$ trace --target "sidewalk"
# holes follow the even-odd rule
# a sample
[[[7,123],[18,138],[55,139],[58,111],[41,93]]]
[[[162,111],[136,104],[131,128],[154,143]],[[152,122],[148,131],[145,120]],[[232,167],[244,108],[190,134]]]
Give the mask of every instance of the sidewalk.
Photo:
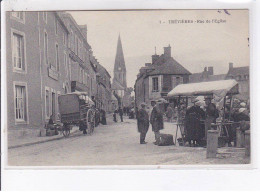
[[[8,137],[8,149],[11,149],[26,146],[37,144],[60,139],[65,138],[61,132],[60,131],[58,135],[50,136],[40,136],[40,129],[25,129],[27,130],[22,130],[18,133],[15,135],[11,134],[15,132],[9,132]],[[78,127],[73,127],[70,133],[71,134],[75,134],[73,133],[79,132]]]
[[[59,135],[49,136],[40,136],[40,128],[36,128],[38,129],[30,129],[12,130],[8,131],[8,149],[18,148],[19,147],[28,146],[41,143],[57,140],[64,138],[65,138],[62,133],[63,132],[59,132]],[[78,127],[73,127],[70,133],[71,135],[76,133],[80,133],[81,134],[82,132],[78,130]],[[108,124],[112,123],[112,114],[107,113],[107,120]]]

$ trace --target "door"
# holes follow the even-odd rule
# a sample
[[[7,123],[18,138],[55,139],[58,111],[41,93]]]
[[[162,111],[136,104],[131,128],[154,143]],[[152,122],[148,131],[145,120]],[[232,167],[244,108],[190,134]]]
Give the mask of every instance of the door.
[[[52,92],[52,114],[55,121],[56,121],[56,117],[55,113],[56,115],[55,108],[56,104],[55,101],[56,97],[55,99],[55,94],[56,93]]]

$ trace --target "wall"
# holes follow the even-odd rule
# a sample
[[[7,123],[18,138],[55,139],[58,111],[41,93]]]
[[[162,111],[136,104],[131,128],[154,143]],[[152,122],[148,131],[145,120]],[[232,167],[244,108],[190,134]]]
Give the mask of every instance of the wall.
[[[56,17],[55,12],[47,12],[47,23],[44,21],[43,12],[24,12],[24,22],[19,22],[11,17],[9,12],[7,12],[7,41],[7,53],[7,91],[8,123],[9,129],[35,128],[43,126],[47,119],[45,111],[46,104],[45,99],[45,91],[46,87],[50,92],[55,92],[55,108],[56,118],[57,120],[58,106],[58,94],[64,93],[65,85],[68,84],[68,77],[66,71],[66,67],[64,63],[64,54],[66,54],[66,44],[63,43],[63,35],[65,31],[57,20],[57,35],[55,32],[55,21]],[[25,61],[26,71],[23,73],[14,72],[12,61],[11,32],[14,30],[23,34],[25,38],[24,44],[25,46]],[[15,122],[14,97],[14,83],[19,83],[26,85],[26,96],[27,100],[26,105],[27,116],[26,123],[19,123]],[[58,44],[59,53],[59,71],[54,69],[51,71],[57,73],[58,76],[56,80],[50,77],[47,69],[50,68],[50,64],[56,64],[56,54],[55,52],[56,44]],[[48,35],[48,63],[46,62],[44,52],[44,34],[46,31]],[[51,111],[51,104],[49,109]],[[49,99],[51,102],[51,97]]]

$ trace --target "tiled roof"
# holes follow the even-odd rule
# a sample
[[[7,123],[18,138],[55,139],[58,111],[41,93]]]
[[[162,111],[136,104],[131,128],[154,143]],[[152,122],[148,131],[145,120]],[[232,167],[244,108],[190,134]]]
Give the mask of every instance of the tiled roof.
[[[230,75],[234,76],[243,75],[249,75],[249,66],[244,66],[242,67],[234,67],[230,69],[229,70],[227,75],[230,76]]]
[[[224,80],[226,76],[226,74],[221,74],[217,75],[209,75],[207,80],[209,81],[213,81]]]
[[[162,55],[161,56],[156,62],[156,63],[151,66],[151,68],[155,68],[156,69],[152,71],[146,74],[150,75],[157,75],[174,74],[181,75],[186,74],[190,75],[191,73],[185,68],[175,60],[171,57],[167,59]]]
[[[195,74],[191,74],[189,77],[189,82],[193,83],[200,82],[201,81],[202,73],[193,73]]]

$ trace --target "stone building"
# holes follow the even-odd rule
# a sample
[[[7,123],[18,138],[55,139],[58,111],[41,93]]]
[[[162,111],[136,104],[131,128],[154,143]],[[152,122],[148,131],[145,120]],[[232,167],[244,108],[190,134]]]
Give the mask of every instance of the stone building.
[[[215,75],[214,72],[214,70],[212,66],[208,67],[205,67],[203,72],[197,73],[193,73],[193,74],[189,76],[189,82],[191,83],[195,83],[209,81],[213,81],[224,80],[226,78],[226,74],[219,74]]]
[[[175,87],[180,84],[189,82],[189,76],[191,73],[179,63],[171,56],[171,49],[170,44],[168,47],[164,47],[164,54],[160,55],[156,54],[152,55],[152,63],[146,63],[145,66],[140,69],[135,84],[135,99],[136,105],[138,108],[143,101],[150,106],[151,101],[160,99],[166,97],[169,91],[170,91]]]
[[[234,79],[238,82],[239,86],[239,93],[236,97],[242,100],[248,100],[250,96],[250,88],[249,79],[250,81],[249,74],[249,66],[235,67],[234,68],[233,63],[229,63],[229,68],[228,72],[226,76],[226,79]]]
[[[41,126],[49,119],[50,115],[54,115],[55,119],[58,119],[58,114],[59,110],[57,101],[59,95],[70,91],[69,81],[69,77],[67,73],[68,57],[67,45],[69,32],[59,13],[55,12],[7,12],[6,17],[6,61],[7,83],[7,93],[8,129],[12,129],[33,128]]]
[[[93,54],[90,46],[87,41],[87,26],[79,26],[74,19],[69,13],[62,13],[62,17],[69,31],[68,44],[68,53],[69,66],[68,66],[71,91],[73,92],[77,91],[81,91],[88,92],[89,97],[96,97],[97,93],[96,76],[97,66],[97,62]]]
[[[88,92],[89,96],[95,100],[97,97],[98,85],[96,80],[97,66],[99,64],[94,56],[90,46],[87,41],[87,27],[78,25],[71,15],[65,12],[51,12],[7,12],[6,19],[6,51],[7,92],[8,128],[11,131],[17,131],[12,129],[42,128],[49,119],[52,114],[55,120],[59,120],[58,96],[69,92],[80,91]],[[111,94],[105,91],[103,99],[107,99],[111,98]]]
[[[109,73],[107,71],[102,65],[98,64],[97,69],[97,82],[98,86],[97,89],[97,99],[95,99],[99,102],[98,107],[103,109],[107,112],[112,112],[111,101],[111,92],[112,94],[111,87],[111,77]]]

